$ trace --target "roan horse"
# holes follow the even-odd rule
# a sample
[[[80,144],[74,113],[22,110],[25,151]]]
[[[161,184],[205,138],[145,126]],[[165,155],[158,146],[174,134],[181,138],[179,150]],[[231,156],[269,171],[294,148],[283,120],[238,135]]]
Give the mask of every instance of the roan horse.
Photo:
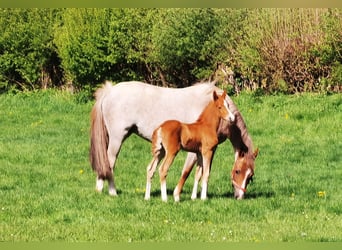
[[[96,190],[101,193],[105,179],[109,181],[109,195],[117,195],[114,179],[115,162],[119,153],[121,146],[125,139],[133,133],[151,141],[153,130],[165,121],[173,119],[186,123],[191,123],[195,121],[208,103],[212,100],[212,93],[214,89],[220,95],[223,91],[211,83],[204,83],[180,89],[158,87],[140,82],[122,82],[113,86],[111,82],[107,82],[104,86],[95,92],[96,100],[91,113],[90,160],[93,170],[97,173]],[[254,173],[254,158],[249,156],[253,155],[253,146],[241,114],[231,99],[226,95],[226,101],[236,120],[234,123],[221,120],[217,133],[220,144],[229,137],[235,151],[235,157],[236,163],[239,155],[247,160],[243,163],[249,164],[235,164],[232,170],[232,178],[235,183],[234,188],[235,198],[243,198],[244,191],[241,195],[241,187],[246,189],[248,181],[247,171]],[[180,181],[176,188],[174,193],[179,195],[186,179],[197,161],[196,153],[188,152]],[[197,171],[195,183],[201,178],[200,171]],[[193,194],[198,192],[194,189]]]
[[[161,196],[163,201],[167,201],[166,178],[168,170],[177,154],[182,149],[189,152],[196,153],[199,163],[203,170],[202,179],[202,186],[201,199],[204,200],[207,198],[207,186],[213,157],[218,143],[217,130],[221,119],[234,121],[234,115],[229,110],[226,102],[225,101],[226,91],[220,96],[217,95],[216,91],[213,91],[213,101],[210,101],[201,114],[195,123],[188,124],[175,120],[168,120],[155,129],[152,136],[152,150],[153,158],[147,168],[147,179],[145,195],[146,200],[150,199],[151,181],[157,166],[162,159],[159,171],[161,187]]]

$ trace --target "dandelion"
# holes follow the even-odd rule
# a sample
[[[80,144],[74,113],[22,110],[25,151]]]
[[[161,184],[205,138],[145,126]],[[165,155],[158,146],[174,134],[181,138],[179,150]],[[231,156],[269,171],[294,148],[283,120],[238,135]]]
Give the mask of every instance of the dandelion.
[[[145,189],[136,188],[135,191],[137,193],[145,193]]]
[[[325,198],[326,196],[326,192],[324,191],[318,191],[317,194],[318,197],[321,198]]]
[[[83,168],[82,170],[81,168],[79,171],[79,174],[83,174],[84,172]]]
[[[289,114],[287,112],[285,115],[285,119],[288,120],[289,118]]]

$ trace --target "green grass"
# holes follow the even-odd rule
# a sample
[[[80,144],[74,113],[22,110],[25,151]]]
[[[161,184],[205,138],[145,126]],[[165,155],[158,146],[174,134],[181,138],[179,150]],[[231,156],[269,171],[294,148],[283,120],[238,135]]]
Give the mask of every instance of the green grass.
[[[254,143],[261,150],[256,162],[255,180],[249,187],[246,199],[239,201],[233,199],[229,176],[233,161],[233,151],[229,142],[220,145],[215,156],[209,186],[207,201],[190,201],[193,178],[192,174],[184,188],[180,203],[173,203],[172,193],[180,174],[185,154],[178,155],[168,177],[169,203],[163,203],[160,198],[159,180],[156,175],[152,184],[152,197],[148,202],[143,199],[146,176],[145,169],[151,157],[149,143],[133,135],[125,142],[119,157],[115,174],[119,196],[114,198],[107,195],[107,184],[102,194],[95,193],[95,175],[92,171],[88,161],[89,138],[89,114],[93,103],[78,103],[75,97],[63,92],[49,91],[0,96],[0,241],[98,241],[131,242],[166,241],[245,242],[342,241],[342,161],[341,157],[342,147],[342,94],[331,95],[267,96],[258,97],[251,94],[244,94],[233,98],[244,116]]]

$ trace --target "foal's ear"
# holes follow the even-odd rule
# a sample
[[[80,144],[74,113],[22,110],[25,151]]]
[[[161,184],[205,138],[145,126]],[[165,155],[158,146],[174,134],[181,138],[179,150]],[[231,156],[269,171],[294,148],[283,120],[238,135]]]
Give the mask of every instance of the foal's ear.
[[[224,91],[222,95],[222,98],[225,99],[226,95],[226,91]]]
[[[218,96],[215,90],[213,92],[213,98],[215,102],[218,98]]]
[[[255,159],[258,155],[259,151],[258,147],[254,152],[254,154],[253,152]]]

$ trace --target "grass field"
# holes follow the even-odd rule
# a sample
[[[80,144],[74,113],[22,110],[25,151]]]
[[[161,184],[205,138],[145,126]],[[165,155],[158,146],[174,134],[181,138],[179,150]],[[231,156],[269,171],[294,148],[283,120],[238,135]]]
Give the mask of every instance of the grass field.
[[[133,135],[124,144],[117,163],[116,178],[119,197],[112,198],[105,192],[101,194],[95,193],[95,175],[92,171],[88,161],[89,138],[89,114],[93,103],[78,103],[75,97],[63,92],[47,91],[14,95],[0,95],[0,241],[64,241],[68,242],[93,241],[133,242],[164,241],[245,242],[261,242],[342,241],[342,134],[341,130],[342,114],[342,95],[319,95],[309,94],[294,96],[255,96],[251,94],[243,94],[233,99],[243,114],[254,143],[260,150],[256,163],[255,180],[249,187],[246,199],[240,201],[234,200],[229,176],[233,161],[233,149],[228,141],[220,145],[215,156],[209,184],[207,201],[190,201],[193,178],[192,174],[184,188],[180,203],[174,203],[171,195],[180,174],[185,154],[181,152],[171,169],[168,177],[169,203],[161,202],[158,176],[154,179],[152,185],[152,196],[149,202],[144,200],[145,168],[151,157],[149,143]]]

